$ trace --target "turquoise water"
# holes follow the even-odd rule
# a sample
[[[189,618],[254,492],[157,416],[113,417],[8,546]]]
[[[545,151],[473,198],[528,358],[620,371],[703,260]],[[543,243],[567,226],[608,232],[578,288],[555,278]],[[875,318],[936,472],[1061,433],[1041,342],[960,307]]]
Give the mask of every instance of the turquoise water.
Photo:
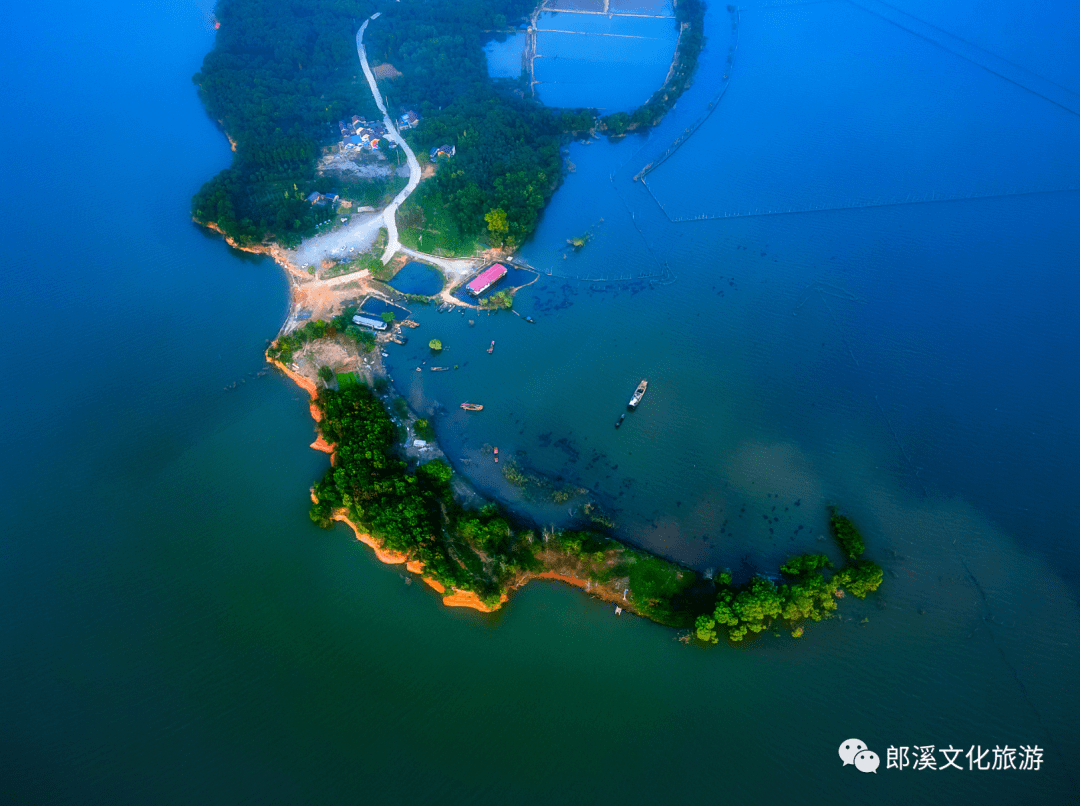
[[[49,194],[48,215],[15,192],[3,204],[13,342],[4,353],[2,602],[2,800],[13,803],[462,802],[682,802],[1075,803],[1078,770],[1076,469],[1077,433],[1077,193],[1063,192],[780,215],[672,221],[634,174],[696,119],[713,96],[727,47],[705,52],[700,80],[652,136],[570,147],[575,165],[522,255],[548,275],[519,294],[517,305],[536,325],[506,313],[473,317],[418,308],[416,338],[388,350],[396,381],[419,408],[445,406],[435,425],[454,463],[492,495],[512,496],[479,449],[484,443],[592,490],[615,511],[621,535],[688,562],[750,572],[792,551],[818,548],[825,502],[840,501],[867,532],[869,553],[888,570],[880,597],[842,603],[843,618],[809,628],[805,637],[706,650],[677,643],[673,634],[556,584],[529,586],[496,616],[443,609],[432,592],[378,562],[343,529],[322,533],[307,519],[308,487],[325,469],[301,391],[263,368],[261,351],[286,315],[288,286],[273,263],[236,254],[189,223],[189,196],[231,157],[227,143],[201,109],[189,79],[212,43],[208,5],[161,7],[115,2],[101,6],[20,6],[10,14],[5,64],[12,121],[79,120],[78,158],[53,159],[33,126],[3,132],[7,187]],[[868,776],[840,764],[835,748],[854,735],[884,756],[888,745],[1040,745],[1046,754],[1040,771],[880,771]],[[730,184],[706,171],[715,135],[703,126],[649,181],[684,162],[680,188],[718,210]],[[1066,123],[1021,101],[1015,124],[1074,180]],[[958,187],[981,187],[1028,170],[1030,155],[1002,149],[992,162],[960,170],[943,144],[927,140]],[[760,167],[761,180],[810,200],[818,168],[777,160]],[[960,118],[1002,102],[985,81],[972,77],[949,103]],[[842,149],[888,133],[851,112],[846,132],[820,162],[843,164]],[[414,349],[440,336],[458,372],[415,373]],[[725,111],[726,97],[704,126],[735,127],[748,154],[764,127]],[[777,87],[777,70],[740,74],[737,61],[731,93]],[[618,432],[611,427],[638,379],[650,377],[648,396]],[[740,49],[774,47],[745,12]],[[774,17],[776,37],[820,20]],[[466,421],[457,405],[464,394],[486,406]],[[566,252],[566,237],[593,233],[580,253]],[[947,64],[931,62],[943,82],[959,80]],[[566,516],[521,505],[543,522]],[[980,20],[982,46],[1001,40]],[[822,195],[855,193],[838,179]],[[1062,52],[1057,77],[1073,75]]]

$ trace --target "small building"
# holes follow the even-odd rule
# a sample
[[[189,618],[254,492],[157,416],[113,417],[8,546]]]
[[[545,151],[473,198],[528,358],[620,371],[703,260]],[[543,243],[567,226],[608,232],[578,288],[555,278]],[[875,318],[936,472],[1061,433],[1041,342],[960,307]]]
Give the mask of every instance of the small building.
[[[456,146],[445,144],[443,145],[432,148],[429,153],[430,160],[434,162],[441,158],[442,159],[448,159],[452,157],[456,154]]]
[[[352,322],[357,325],[370,328],[379,331],[383,331],[387,329],[387,323],[379,319],[358,314],[352,317]]]
[[[507,268],[503,265],[497,263],[488,268],[470,282],[466,287],[467,292],[474,296],[479,296],[506,276],[507,272]]]
[[[322,194],[316,192],[312,192],[306,199],[310,204],[315,205],[321,203],[323,200]]]

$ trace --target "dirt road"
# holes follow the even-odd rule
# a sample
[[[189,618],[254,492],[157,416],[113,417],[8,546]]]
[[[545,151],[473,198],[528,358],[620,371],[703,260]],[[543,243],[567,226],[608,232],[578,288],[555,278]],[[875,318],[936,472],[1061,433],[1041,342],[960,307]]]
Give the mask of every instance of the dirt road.
[[[366,56],[366,49],[362,41],[368,24],[380,16],[378,12],[364,22],[356,36],[357,49],[363,71],[380,112],[384,114],[384,125],[387,131],[386,136],[397,144],[405,152],[410,172],[408,184],[383,211],[383,218],[389,234],[389,240],[382,257],[383,264],[388,263],[393,256],[401,247],[396,222],[396,213],[399,207],[418,186],[421,176],[421,168],[415,155],[401,136],[387,111]]]

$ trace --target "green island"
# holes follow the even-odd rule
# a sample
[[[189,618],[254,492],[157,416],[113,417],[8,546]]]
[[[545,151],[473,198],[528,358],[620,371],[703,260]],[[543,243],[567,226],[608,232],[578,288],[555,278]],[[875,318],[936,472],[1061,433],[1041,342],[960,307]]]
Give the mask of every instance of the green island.
[[[691,82],[703,42],[704,5],[698,0],[678,0],[674,7],[680,38],[665,84],[637,111],[599,117],[594,109],[552,110],[531,99],[527,80],[490,80],[482,48],[486,37],[511,30],[539,11],[535,0],[480,0],[464,5],[443,0],[306,0],[302,3],[272,3],[267,0],[221,0],[215,10],[220,27],[214,48],[194,79],[208,111],[224,129],[236,153],[232,164],[204,185],[192,200],[192,219],[223,234],[234,247],[270,252],[294,277],[292,313],[266,357],[310,393],[321,438],[312,446],[332,454],[331,467],[312,489],[311,520],[323,527],[346,521],[384,562],[403,563],[443,595],[445,603],[491,612],[531,579],[560,579],[625,610],[684,631],[684,638],[710,644],[784,627],[798,638],[807,622],[830,618],[845,594],[862,598],[882,584],[882,568],[863,558],[863,540],[849,519],[833,508],[829,523],[843,558],[839,568],[824,553],[792,556],[774,573],[736,582],[730,572],[702,573],[621,542],[615,533],[615,520],[589,499],[579,507],[579,529],[540,528],[476,494],[431,445],[418,454],[408,441],[433,442],[434,429],[392,393],[376,347],[387,340],[401,341],[407,322],[382,313],[379,333],[357,323],[356,289],[394,301],[430,302],[433,298],[395,293],[384,285],[405,260],[389,254],[398,244],[448,257],[474,254],[486,247],[497,257],[511,253],[533,233],[541,212],[567,171],[561,148],[570,137],[620,136],[656,124]],[[343,211],[385,208],[400,190],[406,197],[388,207],[386,226],[361,254],[300,268],[290,264],[281,251],[336,227]],[[345,175],[323,169],[343,154],[347,119],[359,128],[382,115],[372,94],[376,80],[389,117],[399,120],[404,147],[392,154],[366,155],[360,171]],[[558,504],[587,495],[585,490],[558,488],[512,461],[502,464],[506,481]],[[410,192],[398,170],[403,150],[421,154],[424,170]],[[469,307],[496,311],[513,308],[512,293],[501,290]],[[355,276],[324,308],[304,309],[301,302]],[[369,84],[359,67],[357,30],[373,20],[362,41],[373,76]],[[434,355],[445,349],[439,337],[427,342]],[[589,241],[588,233],[568,242],[576,250]],[[465,278],[440,293],[444,303]]]

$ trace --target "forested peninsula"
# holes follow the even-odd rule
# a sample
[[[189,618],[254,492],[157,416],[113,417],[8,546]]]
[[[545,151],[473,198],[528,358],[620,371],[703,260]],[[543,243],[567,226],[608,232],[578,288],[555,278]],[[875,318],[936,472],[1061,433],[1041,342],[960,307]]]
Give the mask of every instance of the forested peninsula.
[[[457,242],[511,251],[531,235],[541,211],[561,181],[564,168],[560,148],[568,136],[618,135],[657,123],[690,82],[703,41],[704,7],[699,0],[677,0],[679,46],[666,82],[640,110],[600,118],[593,109],[551,110],[535,102],[525,81],[490,80],[482,48],[485,38],[512,29],[536,9],[533,0],[406,0],[392,3],[373,0],[221,0],[217,8],[218,40],[194,80],[209,113],[223,127],[235,151],[233,164],[205,184],[192,201],[193,220],[217,230],[240,248],[293,247],[333,217],[333,207],[314,204],[311,199],[347,190],[354,201],[376,204],[393,191],[393,178],[366,178],[345,189],[315,168],[346,119],[377,118],[379,113],[358,64],[356,31],[378,11],[378,24],[368,27],[364,45],[377,70],[389,115],[409,119],[403,135],[415,151],[451,152],[453,160],[438,165],[399,212],[403,232],[435,222]],[[806,622],[830,617],[845,593],[864,598],[882,582],[881,568],[862,557],[863,541],[852,523],[835,509],[829,519],[841,558],[838,570],[827,554],[794,555],[775,573],[736,580],[730,572],[699,572],[619,542],[609,519],[586,503],[580,529],[541,529],[492,502],[477,506],[465,483],[442,458],[422,460],[403,446],[409,430],[430,431],[390,389],[373,350],[377,338],[351,323],[355,307],[281,333],[266,356],[310,393],[320,435],[313,447],[332,453],[331,467],[312,489],[311,519],[322,527],[343,520],[386,562],[404,563],[444,596],[444,603],[491,611],[531,579],[559,579],[629,611],[679,629],[703,642],[734,641],[782,625],[797,637]],[[309,350],[373,357],[367,379],[323,365],[308,377],[297,373],[293,358]],[[384,405],[393,403],[405,424],[396,423]]]

